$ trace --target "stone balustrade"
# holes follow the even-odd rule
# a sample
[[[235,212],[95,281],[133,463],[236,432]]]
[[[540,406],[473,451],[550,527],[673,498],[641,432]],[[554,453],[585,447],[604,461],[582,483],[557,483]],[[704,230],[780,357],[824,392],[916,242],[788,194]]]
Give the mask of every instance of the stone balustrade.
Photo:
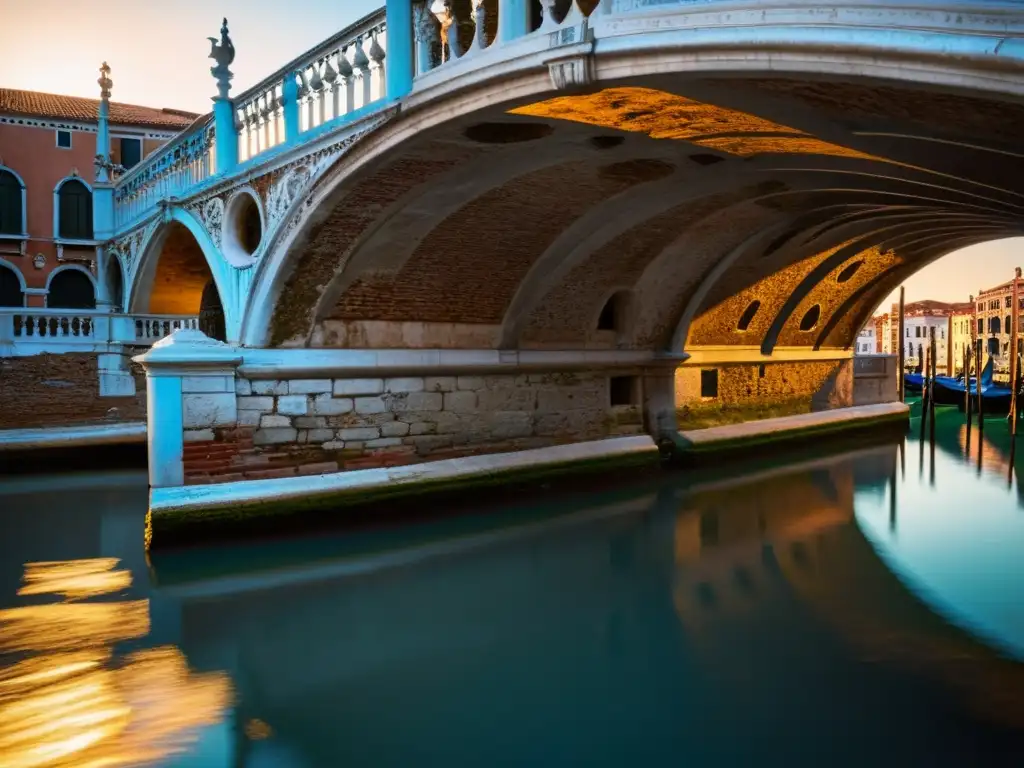
[[[130,315],[103,313],[90,310],[76,310],[33,308],[0,308],[0,357],[20,357],[46,353],[57,354],[68,352],[106,352],[111,345],[147,347],[177,329],[198,329],[198,318],[193,316],[159,315]]]

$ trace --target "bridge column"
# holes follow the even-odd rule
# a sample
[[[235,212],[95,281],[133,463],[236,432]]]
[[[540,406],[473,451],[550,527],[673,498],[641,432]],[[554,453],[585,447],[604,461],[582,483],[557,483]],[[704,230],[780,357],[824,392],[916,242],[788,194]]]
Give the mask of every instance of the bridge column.
[[[400,99],[412,90],[413,76],[413,27],[412,0],[387,0],[386,5],[387,45],[386,94],[388,100]]]
[[[529,30],[529,3],[525,0],[499,0],[498,9],[498,25],[497,40],[501,43],[508,42],[528,34]]]
[[[200,451],[203,443],[213,443],[218,433],[233,432],[237,427],[237,410],[235,388],[235,371],[242,357],[229,345],[211,339],[198,330],[182,329],[174,332],[157,343],[146,353],[133,359],[145,367],[147,379],[147,412],[149,481],[151,488],[179,487],[185,484],[185,445],[196,445]]]
[[[643,400],[643,410],[646,430],[655,440],[673,435],[677,431],[676,400],[676,369],[689,356],[684,354],[665,358],[654,365],[646,367],[642,374]]]
[[[285,76],[282,86],[282,109],[283,113],[285,142],[296,141],[301,129],[299,106],[299,89],[297,79],[297,73],[293,72]]]
[[[238,165],[238,135],[235,123],[235,110],[233,101],[229,96],[230,84],[233,74],[228,68],[234,58],[234,47],[229,35],[227,19],[225,17],[221,30],[221,40],[218,45],[215,41],[210,57],[217,61],[217,66],[211,69],[211,74],[216,78],[218,94],[214,99],[214,115],[216,162],[216,174],[220,175],[230,173]]]

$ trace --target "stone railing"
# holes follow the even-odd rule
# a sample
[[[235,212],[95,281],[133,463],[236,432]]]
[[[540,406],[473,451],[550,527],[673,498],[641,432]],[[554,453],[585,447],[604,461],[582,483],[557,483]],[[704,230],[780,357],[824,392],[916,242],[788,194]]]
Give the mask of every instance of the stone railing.
[[[893,354],[873,354],[853,357],[854,405],[866,405],[898,401],[898,357]]]
[[[114,192],[114,224],[116,230],[123,230],[151,211],[160,200],[185,195],[187,191],[212,175],[215,167],[214,146],[214,125],[211,117],[207,115],[199,119],[184,132],[150,155],[117,182]]]
[[[0,357],[16,357],[47,353],[80,352],[103,352],[112,345],[149,346],[175,330],[184,328],[198,329],[198,318],[193,316],[157,315],[129,315],[102,313],[88,310],[41,309],[33,308],[0,308]]]
[[[301,134],[350,115],[386,97],[385,63],[386,47],[385,10],[381,8],[339,32],[300,56],[235,98],[236,125],[239,133],[239,160],[248,160],[278,145],[296,140]]]

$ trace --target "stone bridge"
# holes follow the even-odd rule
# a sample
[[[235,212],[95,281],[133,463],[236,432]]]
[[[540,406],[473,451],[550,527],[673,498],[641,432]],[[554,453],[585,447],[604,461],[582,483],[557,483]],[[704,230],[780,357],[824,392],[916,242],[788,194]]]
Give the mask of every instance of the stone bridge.
[[[126,306],[135,313],[195,313],[211,277],[223,306],[225,349],[201,353],[235,375],[234,385],[182,393],[218,395],[184,408],[185,441],[231,440],[211,429],[228,424],[257,429],[255,445],[314,446],[310,465],[384,449],[428,454],[484,446],[518,447],[674,428],[676,409],[708,403],[808,401],[812,410],[851,404],[851,342],[875,306],[909,274],[954,249],[1024,232],[1024,158],[1017,145],[1024,126],[1024,13],[1012,2],[875,2],[619,0],[456,0],[428,3],[388,0],[388,4],[233,98],[226,58],[213,70],[220,90],[212,113],[128,174],[97,188],[97,224],[125,275]],[[444,415],[401,421],[401,411]],[[153,362],[180,363],[168,347]]]

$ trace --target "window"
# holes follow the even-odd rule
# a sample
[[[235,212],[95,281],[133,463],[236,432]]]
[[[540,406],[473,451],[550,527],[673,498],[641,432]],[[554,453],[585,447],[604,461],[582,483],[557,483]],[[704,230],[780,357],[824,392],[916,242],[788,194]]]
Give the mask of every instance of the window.
[[[702,369],[700,373],[701,381],[701,397],[708,398],[714,398],[718,396],[718,369]]]
[[[915,338],[920,338],[921,336],[921,330],[922,330],[920,326],[916,326],[915,329]]]
[[[23,230],[23,189],[17,177],[9,171],[0,171],[0,234],[12,234],[16,235],[25,234]]]
[[[1010,296],[1006,296],[1005,299],[1005,308],[1010,308],[1012,304],[1012,297]]]
[[[56,147],[61,148],[68,149],[72,148],[72,138],[71,131],[67,130],[56,130]]]
[[[24,306],[24,297],[19,278],[15,271],[5,266],[0,265],[0,307],[20,307]]]
[[[984,322],[982,318],[977,319],[978,330],[978,334],[983,333],[984,329]]]
[[[940,329],[940,338],[944,340],[945,338],[945,329]]]
[[[93,239],[92,214],[92,199],[90,190],[80,181],[73,179],[63,183],[58,191],[59,221],[58,239],[89,240]]]
[[[129,169],[138,164],[142,158],[142,144],[141,139],[135,138],[119,138],[120,150],[120,163],[124,168]]]
[[[629,376],[610,377],[609,384],[610,406],[634,405],[635,377]]]
[[[86,274],[76,269],[65,269],[54,274],[49,285],[49,292],[47,298],[47,307],[52,308],[81,309],[95,309],[95,295],[92,281]]]
[[[908,338],[910,337],[910,330],[908,326],[906,329],[905,327],[905,337]]]
[[[1008,334],[1012,332],[1012,317],[1009,315],[1007,315],[1004,320],[1004,332]]]

